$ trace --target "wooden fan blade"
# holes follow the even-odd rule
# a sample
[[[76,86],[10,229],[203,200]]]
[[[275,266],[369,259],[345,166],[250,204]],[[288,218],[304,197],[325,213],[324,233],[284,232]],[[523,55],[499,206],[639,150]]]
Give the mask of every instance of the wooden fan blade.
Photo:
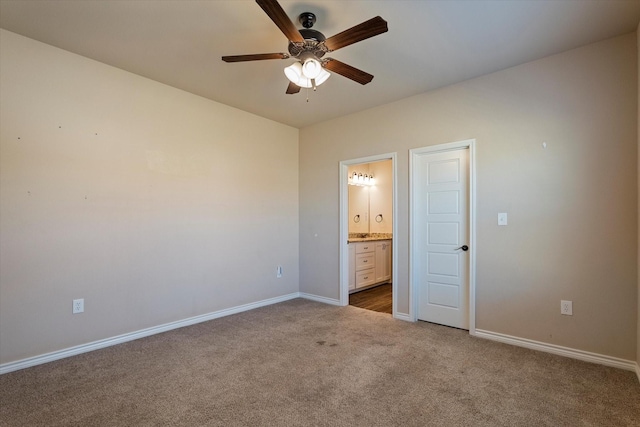
[[[287,88],[286,93],[287,94],[295,94],[299,92],[301,88],[293,83],[294,82],[290,82]]]
[[[224,56],[221,58],[223,61],[231,63],[234,62],[252,61],[259,60],[282,59],[288,59],[290,55],[283,53],[269,53],[265,54],[254,54],[244,55]]]
[[[324,67],[327,69],[343,76],[361,84],[364,85],[372,81],[374,76],[370,74],[349,65],[337,60],[331,58],[327,58],[327,62],[324,63]]]
[[[388,31],[387,22],[379,16],[371,19],[344,31],[329,38],[325,41],[325,45],[331,52],[341,48],[366,39],[383,33]]]
[[[257,3],[290,41],[303,43],[304,39],[294,24],[289,18],[276,0],[256,0]]]

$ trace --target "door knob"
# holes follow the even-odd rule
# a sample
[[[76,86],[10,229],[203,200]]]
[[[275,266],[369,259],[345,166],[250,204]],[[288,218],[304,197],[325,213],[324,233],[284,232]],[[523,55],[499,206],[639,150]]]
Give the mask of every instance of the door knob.
[[[456,250],[458,250],[463,249],[461,250],[466,251],[470,248],[466,245],[462,245],[461,247],[454,249]]]

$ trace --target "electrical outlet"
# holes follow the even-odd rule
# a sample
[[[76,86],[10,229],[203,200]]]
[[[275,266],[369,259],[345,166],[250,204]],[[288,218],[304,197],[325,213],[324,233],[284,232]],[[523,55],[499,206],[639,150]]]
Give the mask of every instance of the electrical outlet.
[[[572,301],[569,301],[561,300],[561,314],[564,315],[572,315]]]
[[[276,276],[277,278],[281,278],[283,274],[283,271],[282,266],[277,266]]]
[[[84,311],[84,299],[75,299],[74,301],[73,299],[72,312],[73,314],[77,314],[85,312]]]

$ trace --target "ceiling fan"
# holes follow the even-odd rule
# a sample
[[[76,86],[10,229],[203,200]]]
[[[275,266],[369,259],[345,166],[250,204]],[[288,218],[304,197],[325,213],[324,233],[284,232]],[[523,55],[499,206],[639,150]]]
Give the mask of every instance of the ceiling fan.
[[[328,38],[312,27],[316,20],[316,16],[310,12],[305,12],[299,15],[298,21],[304,28],[299,30],[286,14],[277,0],[255,0],[258,4],[289,40],[288,53],[275,53],[223,56],[222,60],[228,63],[261,60],[295,58],[299,60],[285,68],[285,74],[290,81],[286,94],[293,94],[298,93],[302,87],[314,89],[326,80],[330,75],[326,70],[334,72],[363,85],[370,83],[374,76],[340,61],[330,58],[323,58],[325,54],[388,31],[387,22],[378,16]]]

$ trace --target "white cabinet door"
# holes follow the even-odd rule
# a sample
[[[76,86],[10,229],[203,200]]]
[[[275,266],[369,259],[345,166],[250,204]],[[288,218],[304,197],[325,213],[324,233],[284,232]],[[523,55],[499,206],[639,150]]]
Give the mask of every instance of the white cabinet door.
[[[391,280],[391,241],[384,240],[386,241],[380,241],[376,243],[376,251],[375,249],[376,259],[375,263],[376,271],[376,283],[385,282]]]

